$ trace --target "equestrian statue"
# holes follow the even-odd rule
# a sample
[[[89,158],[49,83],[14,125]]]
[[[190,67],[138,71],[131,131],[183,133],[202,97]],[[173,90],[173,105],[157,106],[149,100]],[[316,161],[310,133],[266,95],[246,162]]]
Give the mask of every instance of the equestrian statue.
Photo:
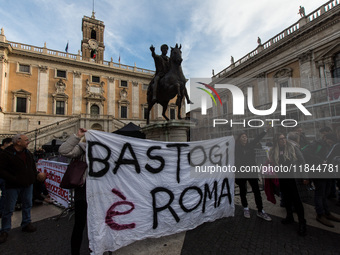
[[[170,119],[165,115],[168,105],[169,101],[177,95],[176,104],[178,108],[178,113],[177,115],[178,119],[182,119],[180,113],[183,96],[186,98],[188,104],[192,104],[189,98],[185,85],[187,81],[183,73],[181,65],[183,58],[182,60],[181,44],[179,48],[177,43],[173,49],[171,46],[171,52],[170,57],[171,58],[167,57],[168,46],[164,44],[161,47],[162,54],[160,55],[155,54],[155,49],[153,45],[151,45],[150,49],[155,62],[156,72],[148,87],[147,96],[148,109],[147,110],[147,124],[149,124],[149,118],[150,112],[152,108],[155,103],[162,105],[162,115],[166,120]]]

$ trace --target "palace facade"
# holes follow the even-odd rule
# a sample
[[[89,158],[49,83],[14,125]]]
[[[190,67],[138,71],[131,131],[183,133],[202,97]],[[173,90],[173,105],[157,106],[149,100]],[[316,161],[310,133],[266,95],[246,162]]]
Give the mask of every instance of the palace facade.
[[[217,84],[231,84],[240,89],[244,96],[244,115],[234,114],[235,109],[240,102],[236,102],[234,96],[229,89],[216,89],[223,103],[222,105],[213,105],[207,115],[201,115],[199,111],[193,111],[190,118],[197,122],[196,130],[191,130],[191,140],[197,140],[235,134],[242,130],[252,137],[261,129],[256,127],[274,124],[274,132],[288,132],[292,130],[288,125],[292,126],[296,124],[285,120],[295,120],[311,140],[318,137],[320,128],[328,126],[334,129],[340,125],[340,9],[339,0],[334,0],[326,3],[307,15],[303,12],[298,21],[263,43],[258,37],[258,47],[235,62],[231,57],[231,64],[217,74],[213,74],[210,85],[218,88]],[[294,105],[287,105],[286,114],[282,116],[281,99],[283,88],[304,88],[310,92],[312,98],[302,105],[312,114],[306,115]],[[272,107],[276,110],[265,116],[256,115],[249,109],[248,96],[256,110],[268,110]],[[305,95],[298,93],[287,93],[287,99],[303,99]],[[278,100],[273,100],[273,88],[277,88]],[[221,124],[213,126],[213,121],[219,119]],[[270,118],[274,121],[265,121]],[[249,87],[252,93],[249,95]],[[231,122],[237,123],[231,126]]]
[[[38,47],[17,42],[8,41],[2,27],[0,37],[0,138],[6,137],[18,133],[26,133],[34,142],[34,147],[40,146],[53,139],[62,139],[76,131],[80,127],[91,129],[103,130],[107,132],[115,131],[130,122],[142,126],[146,124],[147,92],[148,85],[155,72],[134,66],[125,65],[104,60],[105,45],[104,40],[104,23],[96,19],[93,12],[91,17],[84,16],[82,20],[82,34],[81,49],[75,54],[48,49],[45,42],[44,47]],[[151,121],[161,119],[161,108],[155,104],[150,116]],[[175,118],[177,109],[175,105],[171,100],[167,114],[171,118]],[[182,107],[183,113],[186,107]]]

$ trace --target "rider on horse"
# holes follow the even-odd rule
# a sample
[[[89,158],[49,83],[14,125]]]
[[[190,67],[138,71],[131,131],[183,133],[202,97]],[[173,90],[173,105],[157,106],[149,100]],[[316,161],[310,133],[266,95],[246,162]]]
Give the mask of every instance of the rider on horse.
[[[163,55],[159,55],[155,54],[155,48],[152,44],[150,47],[151,53],[152,51],[152,56],[154,59],[156,70],[155,76],[151,82],[152,83],[153,81],[153,94],[152,101],[154,104],[157,100],[157,98],[158,84],[160,79],[165,76],[165,74],[169,72],[170,66],[170,60],[168,56],[167,57],[168,47],[165,43],[160,47],[162,54]],[[183,93],[186,99],[188,104],[193,104],[189,98],[186,88],[184,86],[184,90]],[[183,74],[182,80],[186,80],[186,79]],[[183,92],[179,92],[180,95]]]
[[[162,55],[159,55],[155,54],[155,49],[153,45],[151,45],[150,49],[152,53],[152,57],[153,57],[155,62],[156,72],[155,76],[153,79],[154,83],[153,92],[153,96],[152,101],[156,103],[157,95],[157,89],[159,80],[168,72],[170,68],[170,64],[169,57],[167,57],[168,47],[166,44],[163,44],[160,49],[161,49]]]

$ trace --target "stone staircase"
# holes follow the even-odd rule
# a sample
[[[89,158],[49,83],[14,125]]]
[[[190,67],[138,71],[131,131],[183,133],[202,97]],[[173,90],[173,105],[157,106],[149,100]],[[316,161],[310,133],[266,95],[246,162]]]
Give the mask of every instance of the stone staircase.
[[[76,133],[79,127],[80,116],[74,116],[72,117],[40,128],[24,133],[32,141],[29,145],[28,149],[32,151],[53,140],[54,139],[62,140],[63,141],[72,134]]]

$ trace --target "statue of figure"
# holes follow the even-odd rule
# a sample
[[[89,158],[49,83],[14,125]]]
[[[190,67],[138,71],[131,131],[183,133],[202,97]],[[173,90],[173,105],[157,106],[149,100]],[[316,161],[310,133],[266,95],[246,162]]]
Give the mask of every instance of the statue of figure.
[[[300,14],[301,17],[305,17],[305,10],[303,6],[300,6],[298,14]]]
[[[261,45],[261,40],[259,36],[257,40],[258,45]]]
[[[148,108],[147,111],[147,124],[149,124],[149,114],[154,104],[156,103],[160,104],[163,108],[162,115],[166,120],[170,119],[165,115],[168,104],[171,99],[177,96],[176,104],[178,107],[177,115],[179,120],[181,118],[180,114],[181,112],[181,108],[182,100],[185,96],[188,104],[192,104],[189,98],[185,85],[187,81],[183,73],[181,65],[183,59],[182,58],[181,45],[179,48],[177,43],[173,49],[171,46],[171,50],[170,59],[166,56],[168,49],[168,45],[162,45],[161,47],[162,55],[155,55],[155,49],[152,44],[150,48],[155,62],[156,70],[155,77],[151,81],[148,88],[147,95]]]
[[[233,66],[234,63],[234,59],[232,55],[231,57],[231,63]]]
[[[152,101],[156,103],[156,100],[158,85],[159,80],[168,72],[170,68],[170,64],[169,57],[167,57],[168,47],[166,44],[163,44],[160,49],[161,49],[162,54],[160,55],[155,54],[155,49],[153,45],[149,46],[152,53],[152,56],[154,59],[156,70],[155,76],[153,79],[154,83],[153,92],[153,96]]]

